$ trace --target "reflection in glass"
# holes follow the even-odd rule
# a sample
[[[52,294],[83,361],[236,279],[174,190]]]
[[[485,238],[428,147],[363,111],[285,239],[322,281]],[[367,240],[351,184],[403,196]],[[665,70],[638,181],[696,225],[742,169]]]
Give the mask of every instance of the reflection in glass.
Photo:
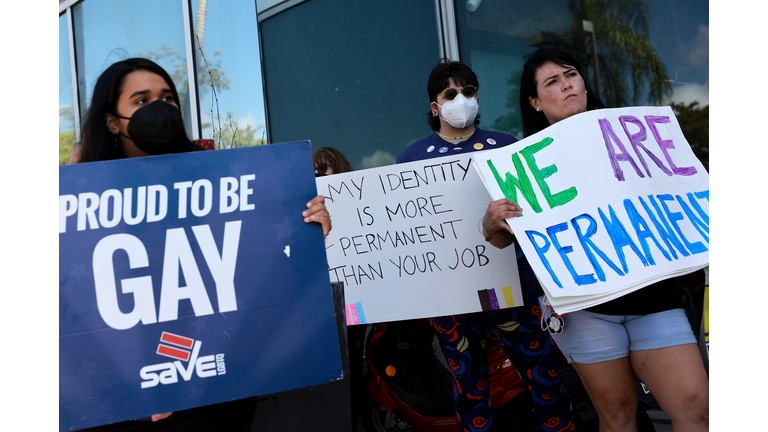
[[[434,2],[405,0],[381,2],[354,2],[339,0],[325,0],[300,3],[260,22],[271,141],[276,142],[310,140],[314,149],[329,146],[341,151],[356,170],[394,164],[397,156],[408,145],[433,133],[426,121],[430,107],[426,85],[430,71],[438,63],[440,55]]]
[[[632,0],[620,2],[613,0],[543,0],[536,2],[493,0],[473,1],[462,0],[455,2],[461,59],[477,73],[480,83],[480,110],[484,127],[522,137],[518,89],[522,67],[529,54],[537,47],[556,46],[571,52],[584,67],[593,87],[608,107],[670,104],[678,115],[681,126],[694,151],[706,166],[708,159],[708,134],[685,133],[686,127],[693,131],[708,130],[708,2],[704,0]]]
[[[535,2],[492,0],[474,1],[460,0],[455,3],[461,61],[470,66],[477,75],[480,85],[478,93],[482,128],[504,132],[522,138],[521,120],[518,105],[518,87],[523,65],[529,54],[538,46],[549,44],[558,45],[576,54],[577,39],[573,36],[572,13],[565,0],[543,0]]]
[[[220,0],[209,2],[205,0],[192,1],[192,14],[194,22],[196,63],[198,67],[198,91],[202,128],[202,138],[213,138],[217,148],[239,147],[266,143],[265,115],[260,62],[255,2],[251,0]]]
[[[179,93],[180,105],[188,135],[193,137],[190,110],[182,4],[177,0],[133,0],[129,2],[120,2],[105,0],[89,0],[73,5],[76,50],[79,81],[78,86],[82,117],[89,106],[94,84],[102,72],[113,63],[132,57],[143,57],[153,60],[166,70],[173,79]]]
[[[75,142],[75,126],[73,97],[71,73],[71,65],[69,51],[69,45],[68,30],[66,14],[59,16],[59,164],[61,165],[69,163],[69,154],[71,149]]]

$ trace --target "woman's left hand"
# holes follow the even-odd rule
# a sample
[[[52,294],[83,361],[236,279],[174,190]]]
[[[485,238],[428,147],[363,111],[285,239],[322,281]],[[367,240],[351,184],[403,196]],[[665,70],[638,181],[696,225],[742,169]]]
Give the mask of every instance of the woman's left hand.
[[[302,213],[305,222],[319,222],[322,226],[324,235],[327,236],[332,227],[331,224],[330,216],[327,210],[324,202],[324,198],[322,195],[318,195],[307,204],[308,209]]]

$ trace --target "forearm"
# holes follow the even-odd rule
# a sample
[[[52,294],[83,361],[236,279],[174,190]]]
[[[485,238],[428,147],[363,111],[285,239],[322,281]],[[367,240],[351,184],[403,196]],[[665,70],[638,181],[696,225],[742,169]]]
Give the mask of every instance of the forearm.
[[[515,236],[511,233],[505,230],[501,229],[487,229],[486,226],[485,220],[481,220],[480,227],[480,232],[484,237],[486,241],[497,248],[502,249],[512,244],[515,240]]]

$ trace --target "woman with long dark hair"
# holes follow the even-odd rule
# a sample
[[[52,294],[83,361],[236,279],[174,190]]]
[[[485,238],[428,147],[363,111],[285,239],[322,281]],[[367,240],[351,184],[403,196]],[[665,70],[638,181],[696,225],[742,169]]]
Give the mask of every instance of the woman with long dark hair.
[[[173,81],[164,69],[150,60],[142,58],[130,58],[111,65],[100,75],[94,88],[91,103],[82,128],[82,148],[80,154],[80,163],[140,156],[195,151],[203,149],[187,137],[181,115],[179,97]]]
[[[84,163],[145,156],[198,151],[204,149],[188,138],[182,119],[178,94],[172,79],[164,69],[150,60],[142,58],[130,58],[111,65],[98,78],[82,130],[79,157],[76,163]],[[174,414],[170,413],[156,414],[151,417],[152,422],[146,421],[123,422],[99,427],[92,430],[105,431],[163,430],[206,431],[210,430],[249,431],[255,414],[256,397],[181,411]],[[331,230],[331,222],[322,196],[318,195],[308,203],[302,214],[305,222],[316,222],[321,224],[325,235]]]
[[[150,60],[142,58],[131,58],[113,64],[101,74],[95,85],[91,103],[82,130],[82,141],[78,163],[203,150],[187,137],[180,110],[178,93],[172,79],[164,69]],[[318,195],[308,203],[302,214],[306,222],[321,223],[325,236],[330,232],[331,222],[322,196]]]
[[[608,302],[563,316],[564,324],[562,333],[553,335],[556,344],[579,375],[599,415],[601,431],[636,431],[635,421],[638,401],[633,372],[639,376],[671,419],[674,431],[699,431],[708,429],[708,378],[688,320],[676,293],[673,279],[666,279]],[[520,106],[525,137],[529,136],[573,115],[604,107],[584,79],[584,74],[578,62],[567,52],[553,48],[541,48],[525,64],[521,81]],[[482,226],[496,247],[505,247],[513,241],[515,235],[505,220],[522,214],[522,208],[507,199],[500,199],[489,204]]]

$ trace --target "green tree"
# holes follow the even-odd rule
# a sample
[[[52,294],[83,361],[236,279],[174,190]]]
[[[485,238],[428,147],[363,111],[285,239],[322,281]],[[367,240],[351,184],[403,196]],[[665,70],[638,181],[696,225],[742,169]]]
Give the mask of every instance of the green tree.
[[[75,133],[74,128],[67,128],[63,130],[60,129],[59,136],[59,165],[66,165],[69,161],[69,154],[75,142]],[[59,114],[60,118],[64,116],[64,121],[60,120],[60,124],[63,123],[67,125],[74,125],[74,116],[72,107],[66,107],[64,108],[60,108]]]
[[[168,72],[178,89],[187,89],[189,84],[188,79],[186,57],[163,44],[157,51],[149,51],[143,56],[163,65]],[[217,51],[213,53],[215,60],[212,62],[199,62],[197,69],[197,88],[200,99],[210,91],[218,89],[220,90],[229,89],[230,80],[226,76],[221,67],[221,52]],[[180,103],[182,107],[189,107],[188,93],[184,91],[179,93]]]
[[[261,125],[254,127],[249,124],[244,128],[240,128],[237,121],[232,118],[232,112],[227,113],[228,124],[222,126],[222,132],[220,136],[216,137],[216,148],[231,148],[242,147],[266,144],[266,140],[262,136],[258,136],[257,132],[265,126]]]
[[[559,36],[560,44],[555,44],[573,53],[583,66],[594,74],[592,37],[583,31],[583,20],[591,21],[594,27],[597,49],[597,61],[602,101],[609,107],[640,105],[658,105],[673,92],[663,63],[649,39],[652,12],[644,0],[569,0],[568,5],[573,15],[573,23],[570,29]],[[490,128],[522,138],[521,117],[519,110],[519,83],[523,71],[517,70],[512,72],[506,83],[511,86],[506,105],[509,110],[505,115],[496,119]],[[573,47],[571,41],[584,40],[583,47]]]
[[[672,103],[671,107],[677,118],[678,122],[685,137],[692,149],[694,153],[708,171],[709,152],[709,114],[708,105],[704,107],[699,107],[699,102],[695,101],[687,105]]]
[[[667,76],[665,65],[650,42],[650,24],[652,20],[652,11],[644,0],[569,0],[569,6],[574,13],[574,27],[578,29],[582,28],[582,19],[593,22],[597,46],[597,59],[603,102],[610,107],[650,104],[657,105],[661,103],[664,97],[672,95],[672,88]],[[586,43],[587,58],[593,58],[592,43]],[[647,97],[645,103],[642,96],[647,93]]]

